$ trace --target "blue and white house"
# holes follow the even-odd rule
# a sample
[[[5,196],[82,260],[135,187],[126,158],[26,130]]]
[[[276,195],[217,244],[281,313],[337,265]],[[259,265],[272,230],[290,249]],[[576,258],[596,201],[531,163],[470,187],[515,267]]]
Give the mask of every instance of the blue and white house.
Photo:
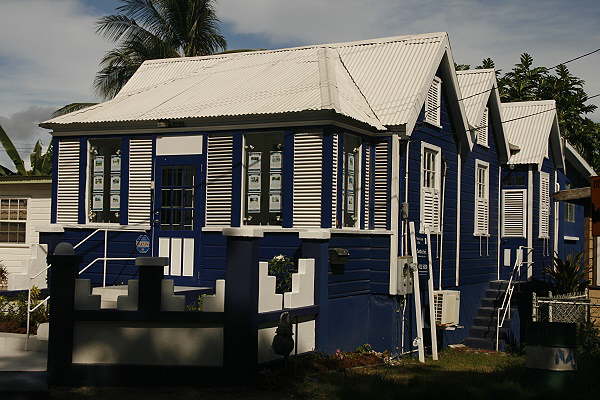
[[[418,232],[430,231],[435,289],[461,291],[460,318],[445,335],[448,342],[461,342],[467,335],[491,281],[505,278],[505,261],[521,243],[536,250],[529,257],[541,265],[553,252],[550,200],[564,158],[555,112],[508,123],[504,120],[550,107],[549,102],[500,105],[494,70],[456,71],[447,33],[434,33],[274,50],[146,61],[113,100],[43,122],[42,126],[52,130],[55,153],[51,215],[53,230],[41,235],[48,244],[69,240],[83,257],[81,273],[96,285],[121,285],[137,273],[130,259],[145,254],[171,258],[163,273],[180,288],[212,288],[225,277],[226,233],[234,228],[260,238],[259,260],[266,261],[280,253],[299,260],[304,239],[323,241],[329,249],[347,249],[350,254],[343,270],[327,271],[327,279],[318,283],[317,349],[324,351],[347,350],[368,342],[376,349],[409,350],[415,333],[412,297],[399,296],[398,256],[410,254],[408,226],[413,221]]]

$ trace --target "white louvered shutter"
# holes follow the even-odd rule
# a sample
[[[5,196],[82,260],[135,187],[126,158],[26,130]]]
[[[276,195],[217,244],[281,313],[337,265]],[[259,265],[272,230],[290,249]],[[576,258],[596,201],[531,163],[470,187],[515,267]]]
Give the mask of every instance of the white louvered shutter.
[[[488,121],[489,109],[486,107],[483,114],[482,119],[476,131],[477,133],[477,143],[483,146],[489,147],[488,138]]]
[[[507,237],[525,237],[526,223],[526,189],[505,189],[502,193],[502,236]]]
[[[441,110],[441,79],[435,76],[434,78],[429,90],[428,90],[425,102],[425,122],[429,123],[433,125],[440,126],[441,124],[440,120]]]
[[[231,222],[232,194],[232,187],[233,173],[232,168],[233,158],[233,137],[230,135],[209,135],[207,145],[207,164],[206,187],[206,226],[230,226]]]
[[[549,190],[550,186],[550,179],[549,174],[544,172],[540,172],[540,184],[539,219],[539,238],[549,238],[550,214],[550,194]]]
[[[375,144],[374,180],[374,206],[373,211],[374,229],[387,229],[388,190],[388,162],[389,158],[387,141]]]
[[[151,212],[152,190],[152,165],[153,143],[152,139],[147,139],[131,139],[129,145],[129,177],[128,200],[128,224],[149,224],[152,217]]]
[[[80,166],[80,143],[79,139],[61,139],[59,142],[58,165],[57,205],[57,223],[78,223],[79,185],[79,170],[86,166]]]
[[[427,227],[431,233],[438,233],[440,230],[440,203],[441,197],[440,193],[441,179],[440,175],[441,171],[441,159],[440,149],[433,146],[422,147],[421,156],[420,207],[421,233]]]
[[[323,161],[322,152],[322,148],[323,140],[321,134],[306,134],[303,133],[294,135],[294,149],[293,204],[293,223],[294,227],[321,227],[322,166]]]
[[[333,134],[333,139],[332,176],[332,204],[331,225],[333,228],[337,228],[337,200],[338,186],[337,182],[338,176],[338,151],[339,147],[338,140],[338,133]]]
[[[366,229],[369,229],[369,223],[370,201],[370,183],[371,179],[370,174],[371,158],[371,154],[370,147],[365,144],[366,148],[364,160],[365,164],[364,191],[363,189],[364,197],[364,203],[362,203],[361,207],[364,207],[364,225]]]
[[[485,236],[489,234],[489,166],[480,162],[476,162],[475,175],[475,199],[474,234],[480,236]]]

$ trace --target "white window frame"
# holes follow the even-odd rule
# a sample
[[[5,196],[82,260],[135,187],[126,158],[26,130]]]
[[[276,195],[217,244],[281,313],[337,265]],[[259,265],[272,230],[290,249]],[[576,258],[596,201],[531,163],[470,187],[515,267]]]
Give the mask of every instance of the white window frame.
[[[343,180],[339,189],[342,190],[342,220],[341,229],[355,229],[360,228],[360,222],[362,191],[362,150],[363,148],[362,137],[361,142],[357,149],[357,162],[355,166],[356,191],[354,195],[355,207],[354,213],[355,213],[354,226],[344,226],[344,211],[346,208],[345,202],[347,201],[347,197],[344,194],[344,190],[346,182],[346,176],[345,176],[347,165],[346,165],[344,156],[345,152],[343,148],[341,152],[343,161],[342,176]]]
[[[10,219],[10,207],[9,210],[9,214],[7,219],[0,219],[0,223],[15,223],[24,224],[25,228],[25,239],[23,242],[15,241],[0,241],[0,245],[5,245],[9,246],[16,245],[24,245],[28,244],[30,239],[29,234],[29,226],[28,221],[30,213],[30,198],[25,196],[1,196],[0,201],[4,200],[15,201],[26,201],[26,206],[25,210],[26,212],[26,216],[25,220],[15,219]],[[21,209],[19,206],[17,210]]]
[[[90,220],[91,218],[92,207],[90,194],[92,190],[91,184],[93,184],[92,179],[89,178],[92,176],[93,159],[90,154],[91,148],[90,139],[96,139],[94,138],[88,138],[85,142],[87,158],[86,172],[85,183],[85,215],[84,224],[76,224],[79,226],[84,225],[88,225],[101,228],[104,227],[110,228],[111,227],[117,227],[121,226],[120,222],[94,222]],[[121,193],[121,202],[123,199],[123,193]],[[121,163],[123,163],[123,159],[121,159]],[[124,140],[121,137],[120,140]],[[123,165],[120,166],[123,168]],[[154,181],[154,178],[151,179]]]
[[[424,122],[430,124],[439,128],[441,128],[441,103],[442,81],[439,77],[435,76],[428,91],[426,95],[424,109]],[[429,107],[429,103],[430,93],[436,85],[437,87],[437,96],[436,103],[434,106],[435,108],[432,112]]]
[[[527,189],[503,189],[502,192],[502,229],[502,237],[506,237],[525,238],[527,234],[527,214],[528,210],[527,199]],[[522,234],[520,235],[506,234],[505,215],[505,210],[506,202],[505,197],[507,192],[521,192],[523,201],[522,210],[523,210],[522,217]]]
[[[538,221],[538,238],[548,239],[550,236],[550,224],[551,204],[550,197],[551,193],[550,188],[551,182],[550,178],[550,174],[542,171],[539,171],[539,195],[538,204],[539,208],[538,213],[539,218]],[[542,232],[542,221],[544,217],[543,212],[545,207],[547,212],[546,219],[547,232]],[[546,194],[543,193],[543,188],[542,181],[544,178],[547,179],[547,183],[548,193]],[[547,204],[544,203],[544,197],[546,197]]]
[[[486,106],[483,115],[479,125],[476,130],[476,143],[484,147],[489,148],[489,132],[488,128],[489,120],[489,108]]]
[[[568,223],[572,223],[576,222],[576,208],[575,204],[566,201],[565,206],[565,214],[564,221]],[[572,211],[570,213],[569,209],[570,210]],[[571,218],[568,217],[573,217]]]
[[[478,159],[475,160],[474,193],[474,236],[489,236],[490,203],[489,205],[490,194],[490,168],[489,163]],[[487,217],[485,229],[480,230],[478,226],[478,209],[480,202],[484,200],[487,204]],[[479,173],[480,169],[484,169],[483,196],[480,195],[480,188]]]
[[[423,208],[424,199],[423,192],[427,189],[437,192],[438,200],[438,204],[437,208],[438,212],[438,222],[437,226],[429,226],[429,233],[436,234],[440,232],[441,218],[441,212],[440,208],[441,202],[441,160],[442,152],[440,147],[425,142],[421,142],[421,149],[420,174],[420,233],[425,233],[424,212],[424,206]],[[425,155],[427,151],[435,153],[435,158],[433,166],[435,168],[432,170],[434,174],[433,179],[429,178],[428,177],[427,182],[433,181],[433,187],[424,185],[425,181],[425,163],[426,159]]]

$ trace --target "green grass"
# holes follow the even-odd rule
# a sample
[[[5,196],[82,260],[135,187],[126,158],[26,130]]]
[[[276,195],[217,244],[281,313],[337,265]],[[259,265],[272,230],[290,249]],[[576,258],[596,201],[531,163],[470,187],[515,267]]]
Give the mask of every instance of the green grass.
[[[451,350],[440,353],[440,361],[427,360],[425,365],[411,358],[401,360],[395,365],[380,365],[342,369],[330,358],[314,355],[299,358],[292,361],[285,368],[280,366],[261,371],[257,387],[247,388],[155,388],[151,389],[133,388],[100,388],[52,389],[52,397],[62,399],[114,399],[126,398],[130,400],[183,398],[204,399],[369,399],[376,400],[399,399],[501,399],[506,400],[529,399],[567,399],[592,398],[600,392],[600,365],[589,364],[575,374],[544,373],[525,369],[525,357],[506,354]]]

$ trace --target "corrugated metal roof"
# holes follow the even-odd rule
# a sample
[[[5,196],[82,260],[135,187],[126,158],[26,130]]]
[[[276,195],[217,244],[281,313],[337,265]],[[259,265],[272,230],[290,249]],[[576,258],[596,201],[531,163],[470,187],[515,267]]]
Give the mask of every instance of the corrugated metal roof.
[[[28,184],[33,183],[50,184],[52,181],[50,176],[28,176],[13,175],[9,176],[4,176],[0,177],[0,184],[21,184],[26,183]]]
[[[506,103],[502,104],[504,121],[503,124],[509,142],[518,146],[521,150],[510,157],[509,164],[541,164],[544,158],[548,156],[550,135],[556,118],[556,106],[554,100],[548,100],[544,101],[534,101]]]
[[[133,121],[288,113],[304,111],[330,109],[381,130],[390,125],[401,125],[416,120],[432,77],[449,45],[446,32],[401,36],[363,41],[309,46],[278,50],[223,54],[214,56],[153,60],[145,62],[115,98],[107,102],[46,121],[44,125],[51,127],[64,124]]]
[[[593,176],[597,176],[596,172],[582,156],[578,152],[569,142],[565,140],[564,142],[565,156],[579,171],[582,175],[586,177]]]
[[[491,89],[496,84],[495,69],[473,69],[475,70],[457,71],[457,76],[468,121],[471,127],[478,127],[481,123],[484,111],[491,93]]]

